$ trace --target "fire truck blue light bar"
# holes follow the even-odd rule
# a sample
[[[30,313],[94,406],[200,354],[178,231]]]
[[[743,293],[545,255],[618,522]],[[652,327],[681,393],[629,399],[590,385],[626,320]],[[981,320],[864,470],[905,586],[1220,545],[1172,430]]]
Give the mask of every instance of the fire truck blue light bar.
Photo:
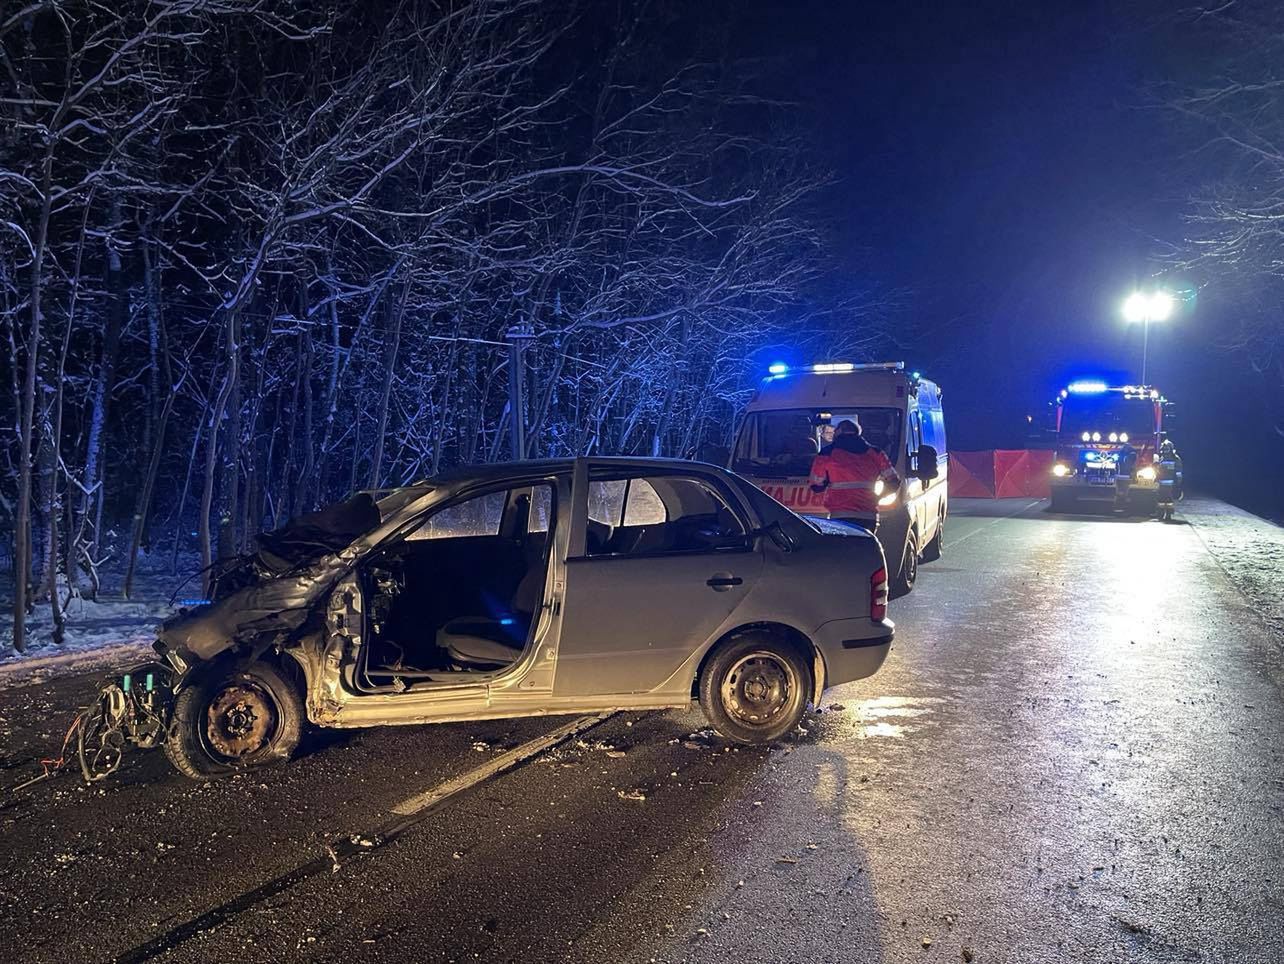
[[[1105,382],[1098,380],[1082,380],[1073,382],[1068,385],[1068,392],[1075,394],[1098,394],[1106,392],[1109,389]]]

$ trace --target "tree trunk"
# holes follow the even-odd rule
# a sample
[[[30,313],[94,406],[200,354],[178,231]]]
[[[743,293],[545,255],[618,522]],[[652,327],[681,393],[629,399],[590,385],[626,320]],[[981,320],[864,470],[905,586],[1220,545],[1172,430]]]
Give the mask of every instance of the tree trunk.
[[[402,322],[410,287],[408,283],[404,288],[402,296],[392,309],[390,343],[384,367],[384,374],[376,422],[376,428],[369,481],[369,488],[378,488],[381,480],[391,392],[399,350]]]
[[[33,443],[35,399],[41,328],[41,305],[43,270],[51,208],[50,190],[53,157],[51,147],[46,152],[43,164],[41,191],[41,209],[32,265],[31,302],[31,324],[27,341],[27,362],[22,387],[19,436],[18,485],[15,513],[13,647],[19,654],[26,651],[25,619],[29,603],[28,586],[31,569],[31,462]]]

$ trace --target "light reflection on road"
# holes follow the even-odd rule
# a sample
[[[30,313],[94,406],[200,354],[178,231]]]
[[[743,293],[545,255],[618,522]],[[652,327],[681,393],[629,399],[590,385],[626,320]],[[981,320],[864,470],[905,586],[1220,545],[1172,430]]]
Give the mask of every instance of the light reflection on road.
[[[927,716],[933,713],[932,704],[941,703],[942,699],[929,697],[916,698],[895,696],[881,696],[861,701],[856,706],[856,713],[861,725],[860,734],[861,738],[900,738],[919,729],[925,725],[934,725],[935,721],[923,720],[914,723],[904,722],[890,722],[887,718],[906,720]]]

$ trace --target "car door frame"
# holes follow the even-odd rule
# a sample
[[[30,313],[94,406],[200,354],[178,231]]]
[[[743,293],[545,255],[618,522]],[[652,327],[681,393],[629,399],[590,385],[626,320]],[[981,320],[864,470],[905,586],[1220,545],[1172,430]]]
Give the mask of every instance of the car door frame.
[[[321,642],[321,669],[309,690],[309,714],[315,722],[337,727],[460,721],[518,715],[551,696],[565,582],[565,564],[572,514],[563,507],[574,504],[571,473],[558,469],[483,481],[462,487],[403,519],[352,563],[353,569],[332,593],[327,609],[327,630]],[[542,603],[535,628],[521,657],[509,666],[493,674],[412,686],[403,692],[360,693],[352,691],[342,679],[341,658],[347,643],[328,630],[333,603],[343,586],[371,555],[406,537],[432,515],[479,496],[542,484],[553,484],[557,504]]]

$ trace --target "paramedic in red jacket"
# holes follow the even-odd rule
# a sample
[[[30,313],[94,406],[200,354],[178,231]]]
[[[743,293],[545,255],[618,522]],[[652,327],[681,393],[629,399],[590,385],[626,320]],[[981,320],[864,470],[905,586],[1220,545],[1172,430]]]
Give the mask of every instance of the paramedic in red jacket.
[[[884,494],[895,490],[900,484],[899,476],[885,454],[878,448],[868,444],[862,436],[859,422],[854,418],[838,422],[833,443],[823,448],[813,461],[810,475],[811,491],[824,494],[824,503],[830,518],[849,518],[863,523],[872,531],[878,525],[878,500]]]

